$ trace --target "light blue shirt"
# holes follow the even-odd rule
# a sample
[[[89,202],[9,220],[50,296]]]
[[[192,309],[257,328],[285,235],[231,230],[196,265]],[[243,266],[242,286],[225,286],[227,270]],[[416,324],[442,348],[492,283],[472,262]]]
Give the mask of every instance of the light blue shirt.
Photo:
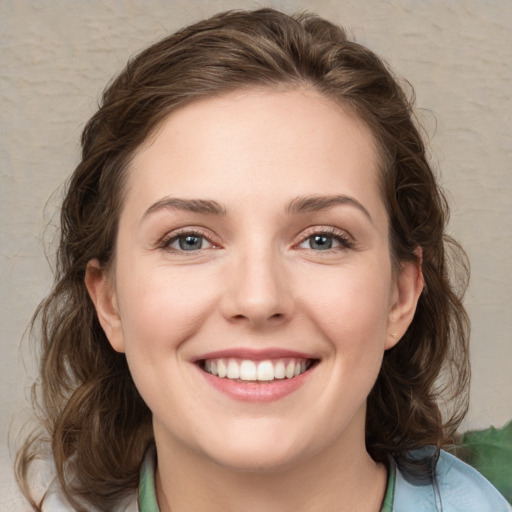
[[[512,508],[501,494],[496,490],[492,484],[473,468],[447,452],[441,451],[435,467],[435,474],[426,482],[416,482],[396,466],[395,485],[393,512],[511,512]],[[434,456],[436,451],[431,448],[427,448],[413,453],[414,457]]]

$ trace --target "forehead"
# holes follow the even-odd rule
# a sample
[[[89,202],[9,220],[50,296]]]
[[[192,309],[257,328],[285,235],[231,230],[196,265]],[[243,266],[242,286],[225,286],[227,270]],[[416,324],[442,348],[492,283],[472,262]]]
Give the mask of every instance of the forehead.
[[[370,192],[379,195],[377,150],[374,138],[364,122],[335,102],[312,90],[273,91],[269,90],[251,90],[231,93],[223,96],[198,100],[172,112],[136,153],[129,168],[126,201],[149,204],[159,195],[163,196],[167,194],[190,198],[211,196],[217,194],[227,201],[248,200],[252,197],[277,197],[340,193],[365,197]]]

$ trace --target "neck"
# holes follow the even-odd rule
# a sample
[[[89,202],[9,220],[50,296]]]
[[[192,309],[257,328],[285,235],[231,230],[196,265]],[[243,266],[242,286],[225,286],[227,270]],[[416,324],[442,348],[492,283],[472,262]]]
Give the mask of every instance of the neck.
[[[341,439],[334,445],[330,445],[323,451],[286,467],[276,469],[252,471],[223,466],[179,443],[159,443],[156,435],[158,458],[157,477],[157,496],[161,512],[188,512],[198,510],[207,510],[213,512],[234,512],[242,509],[246,512],[258,512],[265,510],[276,512],[378,512],[381,507],[387,483],[387,472],[383,465],[375,463],[366,451],[363,438],[354,443],[353,436],[350,443]]]

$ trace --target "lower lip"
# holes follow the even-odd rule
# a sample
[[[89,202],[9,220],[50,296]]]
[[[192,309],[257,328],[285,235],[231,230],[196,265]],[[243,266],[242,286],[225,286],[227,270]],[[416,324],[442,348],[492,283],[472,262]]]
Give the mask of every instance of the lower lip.
[[[199,368],[198,369],[209,384],[218,390],[232,398],[239,401],[250,402],[271,402],[276,401],[298,390],[307,380],[316,367],[316,364],[299,376],[289,379],[277,379],[267,382],[241,382],[225,378],[221,378],[213,375]]]

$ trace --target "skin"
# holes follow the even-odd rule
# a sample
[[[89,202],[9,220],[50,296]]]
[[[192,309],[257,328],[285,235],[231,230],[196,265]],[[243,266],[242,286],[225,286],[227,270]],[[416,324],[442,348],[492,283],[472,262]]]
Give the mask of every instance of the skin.
[[[114,349],[125,353],[137,387],[152,412],[158,457],[157,494],[162,512],[200,510],[245,511],[379,511],[387,481],[386,469],[372,460],[364,445],[366,399],[378,375],[384,351],[396,344],[411,322],[423,284],[420,267],[407,262],[398,274],[392,271],[388,234],[388,220],[378,183],[378,159],[372,134],[358,118],[312,90],[277,91],[253,90],[197,101],[174,112],[138,151],[129,170],[124,205],[120,219],[114,272],[103,271],[96,260],[89,263],[86,283],[104,329]],[[265,404],[235,400],[209,385],[194,362],[199,354],[236,347],[289,349],[303,352],[320,361],[304,384],[293,393]],[[175,207],[168,199],[213,200],[222,212],[194,212]],[[177,235],[192,232],[204,237],[202,250],[180,251]],[[297,208],[297,197],[350,198],[311,209]],[[314,235],[326,236],[334,245],[327,251],[312,243]]]

